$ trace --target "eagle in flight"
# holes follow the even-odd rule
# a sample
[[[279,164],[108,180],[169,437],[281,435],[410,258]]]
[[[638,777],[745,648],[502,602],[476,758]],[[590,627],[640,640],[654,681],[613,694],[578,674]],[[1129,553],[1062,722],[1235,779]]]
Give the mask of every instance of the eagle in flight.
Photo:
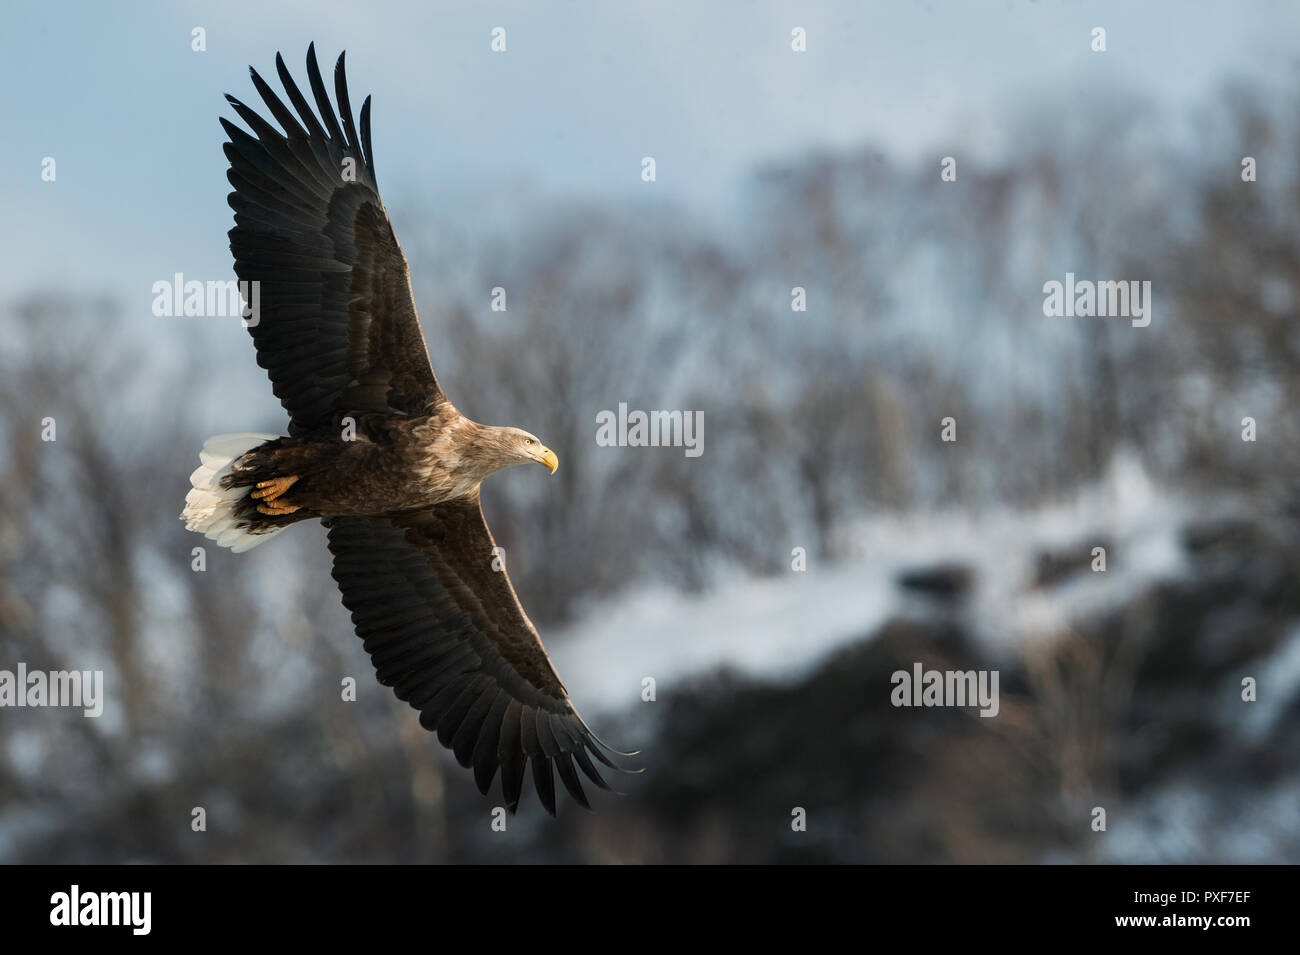
[[[632,757],[606,746],[580,718],[499,560],[480,505],[480,483],[499,469],[534,462],[555,472],[558,458],[537,436],[517,428],[482,425],[459,413],[435,378],[416,312],[407,266],[376,186],[368,96],[354,125],[342,54],[334,70],[335,112],[311,46],[306,61],[315,113],[277,53],[276,63],[292,112],[254,69],[252,82],[281,130],[232,95],[226,98],[252,134],[223,118],[235,226],[228,234],[239,280],[257,284],[260,302],[256,320],[246,320],[261,364],[289,417],[288,436],[248,433],[218,435],[205,441],[182,516],[187,528],[239,553],[305,519],[320,518],[327,529],[335,580],[380,680],[420,713],[420,722],[472,772],[486,795],[499,768],[505,807],[516,812],[528,764],[542,806],[555,815],[555,773],[575,801],[590,809],[578,773],[609,790],[592,759],[626,773],[611,757]]]

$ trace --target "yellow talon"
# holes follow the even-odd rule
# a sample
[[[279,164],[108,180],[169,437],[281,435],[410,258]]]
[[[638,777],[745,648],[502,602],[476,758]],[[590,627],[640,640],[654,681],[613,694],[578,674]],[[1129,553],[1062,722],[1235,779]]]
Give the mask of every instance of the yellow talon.
[[[256,489],[251,492],[251,497],[264,500],[269,503],[280,497],[295,483],[300,479],[297,475],[291,475],[257,483]]]

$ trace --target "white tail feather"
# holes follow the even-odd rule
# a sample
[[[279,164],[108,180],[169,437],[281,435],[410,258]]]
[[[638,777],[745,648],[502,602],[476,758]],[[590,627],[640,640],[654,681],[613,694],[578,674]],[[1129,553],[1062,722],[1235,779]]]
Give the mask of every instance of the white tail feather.
[[[223,489],[219,483],[229,472],[234,461],[253,448],[279,436],[272,434],[245,432],[216,435],[206,440],[200,454],[201,464],[189,477],[193,488],[187,493],[185,509],[180,516],[185,521],[187,530],[199,533],[236,553],[240,553],[268,540],[287,528],[283,527],[257,532],[235,526],[234,506],[250,492],[250,487]]]

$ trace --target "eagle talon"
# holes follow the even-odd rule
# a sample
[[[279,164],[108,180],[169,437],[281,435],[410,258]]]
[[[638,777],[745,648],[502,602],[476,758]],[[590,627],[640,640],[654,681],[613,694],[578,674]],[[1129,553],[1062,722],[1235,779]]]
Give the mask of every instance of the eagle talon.
[[[266,481],[258,482],[255,489],[250,493],[252,498],[261,499],[268,503],[272,502],[281,496],[295,483],[300,479],[296,474]]]
[[[286,503],[269,502],[263,502],[258,504],[256,508],[259,513],[272,516],[278,516],[291,514],[300,509],[300,506]]]

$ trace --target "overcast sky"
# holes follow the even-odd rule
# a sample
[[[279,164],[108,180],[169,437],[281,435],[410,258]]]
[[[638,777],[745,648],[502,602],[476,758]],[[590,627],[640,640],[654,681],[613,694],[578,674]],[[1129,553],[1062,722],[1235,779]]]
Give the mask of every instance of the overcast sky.
[[[1290,83],[1300,36],[1300,4],[1293,2],[951,2],[808,3],[758,2],[396,2],[63,3],[7,2],[0,44],[7,135],[0,155],[1,293],[7,299],[41,288],[118,294],[131,311],[147,312],[152,282],[180,271],[201,279],[229,277],[227,188],[218,115],[232,115],[220,97],[225,90],[258,103],[245,69],[250,62],[271,78],[278,49],[303,84],[306,43],[314,39],[324,67],[346,47],[354,106],[373,92],[377,167],[386,202],[400,223],[402,204],[462,223],[508,227],[513,204],[528,195],[667,203],[720,223],[751,168],[763,160],[793,158],[815,147],[847,148],[872,143],[905,160],[955,140],[979,155],[1006,147],[1005,132],[1026,104],[1048,102],[1066,112],[1105,92],[1128,91],[1172,110],[1192,111],[1231,78]],[[642,155],[656,157],[659,182],[648,188],[638,176]],[[1095,25],[1108,29],[1108,53],[1092,54],[1089,33]],[[807,53],[791,52],[791,29],[807,29]],[[41,182],[41,161],[48,155],[57,161],[57,181]],[[492,53],[490,31],[506,29],[507,53]],[[206,29],[206,52],[191,51],[191,29]]]

